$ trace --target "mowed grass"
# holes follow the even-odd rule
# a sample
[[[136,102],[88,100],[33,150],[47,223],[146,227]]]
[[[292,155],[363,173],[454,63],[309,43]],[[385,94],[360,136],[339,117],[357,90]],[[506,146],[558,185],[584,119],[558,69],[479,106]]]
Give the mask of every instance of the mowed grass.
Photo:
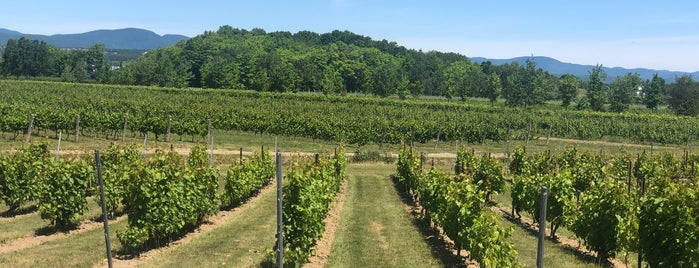
[[[14,252],[0,254],[0,267],[93,267],[101,264],[106,258],[104,231],[101,227],[92,230],[59,238],[52,241],[45,242],[37,246]],[[126,220],[122,220],[118,222],[110,222],[110,235],[112,248],[120,247],[120,244],[116,238],[116,230],[123,230],[126,226]]]
[[[367,164],[353,164],[348,166],[349,186],[342,214],[328,262],[328,267],[443,267],[442,261],[434,256],[428,244],[411,217],[394,186],[389,176],[394,172],[396,166],[387,164],[369,163]]]
[[[599,267],[594,260],[583,255],[575,249],[568,248],[558,245],[548,239],[544,242],[544,267],[564,267],[568,268],[587,267]],[[500,217],[499,220],[499,225],[507,228],[512,227],[514,231],[509,239],[515,246],[518,252],[518,260],[522,263],[524,267],[536,267],[537,259],[538,233],[532,232],[524,229],[505,219]]]
[[[10,215],[3,215],[0,219],[0,246],[5,243],[7,243],[14,239],[34,236],[38,230],[44,229],[49,230],[51,225],[49,220],[42,219],[38,211],[34,211],[24,214],[19,214],[14,217]],[[91,220],[101,215],[101,210],[94,198],[88,198],[88,211],[78,220],[83,222]],[[35,205],[35,203],[27,206],[23,206],[20,210],[24,208],[28,208]],[[2,206],[0,210],[6,212],[6,206]]]

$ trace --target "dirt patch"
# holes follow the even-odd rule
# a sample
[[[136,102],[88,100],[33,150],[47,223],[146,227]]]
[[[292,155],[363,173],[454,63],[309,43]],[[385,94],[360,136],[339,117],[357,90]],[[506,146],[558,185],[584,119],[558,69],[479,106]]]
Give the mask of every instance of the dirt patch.
[[[333,206],[330,210],[325,220],[325,230],[322,237],[313,248],[315,255],[310,258],[308,263],[303,266],[307,268],[326,267],[327,263],[335,238],[335,234],[339,226],[341,216],[346,198],[348,187],[347,178],[342,182],[340,193],[337,194],[333,202]]]
[[[548,139],[551,141],[559,141],[569,143],[578,143],[589,144],[609,146],[626,147],[648,148],[651,146],[642,144],[624,143],[612,142],[592,140],[578,140],[574,139],[556,138],[552,137]],[[671,147],[660,146],[654,145],[654,148],[659,149],[668,149]]]
[[[120,259],[118,255],[113,258],[113,263],[114,267],[136,267],[142,264],[156,256],[171,251],[180,246],[188,243],[207,232],[219,227],[229,221],[234,216],[243,213],[263,195],[268,193],[276,189],[276,183],[270,183],[270,184],[261,189],[257,195],[244,204],[234,209],[221,211],[217,214],[211,217],[194,231],[186,235],[180,239],[171,243],[167,246],[155,249],[142,253],[137,257],[130,259]],[[102,263],[97,267],[107,267],[107,259],[104,259]]]
[[[519,225],[521,227],[532,232],[538,232],[539,228],[537,223],[535,223],[533,219],[523,216],[520,218],[513,218],[509,213],[512,208],[504,206],[500,206],[498,207],[491,207],[491,210],[509,221]],[[597,254],[581,244],[579,240],[570,238],[557,233],[555,240],[550,240],[559,245],[578,252],[582,255],[592,259],[597,259]],[[615,259],[609,259],[607,265],[611,267],[619,267],[617,268],[628,267],[622,261],[614,258]],[[551,229],[547,227],[546,230],[546,236],[550,237],[551,233]]]
[[[99,228],[103,226],[102,222],[89,221],[81,224],[76,229],[66,232],[58,232],[47,235],[36,235],[28,237],[11,240],[7,243],[0,245],[0,254],[5,253],[14,252],[40,245],[46,242],[52,241],[74,235],[82,233]],[[112,224],[126,219],[126,216],[122,216],[110,222]]]

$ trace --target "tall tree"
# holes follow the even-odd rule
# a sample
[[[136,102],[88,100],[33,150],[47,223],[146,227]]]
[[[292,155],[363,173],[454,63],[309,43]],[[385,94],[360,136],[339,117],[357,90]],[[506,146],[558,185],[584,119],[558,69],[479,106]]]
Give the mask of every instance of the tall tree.
[[[587,88],[587,98],[589,102],[591,108],[596,111],[603,111],[607,93],[607,87],[604,83],[607,76],[606,72],[602,69],[602,65],[597,64],[593,69],[592,68],[589,72],[588,80],[586,90]]]
[[[665,81],[663,78],[659,77],[657,73],[655,73],[652,79],[646,82],[643,88],[643,102],[647,108],[655,111],[660,104],[662,100],[662,96],[665,95]]]
[[[610,101],[610,109],[615,112],[621,112],[626,111],[632,102],[634,97],[639,89],[641,82],[640,75],[636,73],[629,73],[622,77],[618,77],[614,80],[610,86],[609,103]]]
[[[577,97],[578,88],[580,87],[581,83],[580,79],[576,76],[568,73],[563,75],[559,80],[559,96],[562,102],[561,105],[564,107],[568,107],[573,99]]]
[[[446,89],[445,96],[448,100],[464,92],[464,88],[466,87],[466,80],[468,65],[469,63],[465,61],[459,61],[451,64],[451,65],[444,69],[443,74],[444,77],[443,82],[443,87]]]
[[[487,85],[485,89],[484,96],[485,97],[489,99],[492,105],[495,101],[496,101],[498,96],[501,94],[502,90],[502,86],[501,82],[500,77],[497,73],[493,72],[488,76],[487,77]]]
[[[535,61],[531,59],[527,59],[526,64],[523,69],[521,68],[509,74],[506,79],[506,86],[503,90],[503,96],[506,100],[506,104],[510,106],[527,106],[543,104],[546,100],[546,92],[544,88],[544,81],[541,80],[545,75],[542,70],[537,70]]]
[[[0,66],[3,74],[7,75],[31,77],[35,76],[48,75],[51,69],[50,62],[49,47],[45,42],[36,40],[30,40],[22,36],[19,40],[8,40],[2,58],[2,66]]]
[[[668,94],[669,96],[668,102],[670,107],[676,114],[680,115],[695,116],[699,114],[699,84],[689,75],[684,75],[676,79],[675,83],[670,85]]]

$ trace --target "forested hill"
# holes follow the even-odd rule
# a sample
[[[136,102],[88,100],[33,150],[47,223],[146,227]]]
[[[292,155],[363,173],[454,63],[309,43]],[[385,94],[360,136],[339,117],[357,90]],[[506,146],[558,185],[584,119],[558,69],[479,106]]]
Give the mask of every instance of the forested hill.
[[[502,81],[503,87],[522,84],[532,85],[534,76],[538,76],[543,84],[552,84],[556,77],[535,68],[534,64],[528,67],[516,65],[495,66],[487,64],[473,64],[465,55],[432,51],[426,52],[413,50],[385,40],[376,40],[346,31],[337,31],[321,34],[305,31],[295,33],[283,32],[266,32],[261,29],[244,30],[222,25],[219,30],[205,33],[171,47],[155,50],[113,74],[112,81],[119,83],[184,87],[186,86],[212,88],[241,88],[262,91],[307,91],[337,93],[361,92],[381,96],[398,95],[431,95],[453,97],[489,97],[498,95]],[[554,87],[548,92],[553,94]]]
[[[42,35],[21,33],[19,32],[0,28],[0,45],[4,46],[9,39],[18,39],[22,37],[32,40],[36,40],[43,41],[52,46],[62,48],[88,48],[98,43],[104,44],[107,49],[133,49],[144,50],[173,45],[179,41],[188,39],[188,36],[168,34],[161,36],[151,31],[134,28],[130,28],[111,30],[97,30],[84,33],[71,34]]]

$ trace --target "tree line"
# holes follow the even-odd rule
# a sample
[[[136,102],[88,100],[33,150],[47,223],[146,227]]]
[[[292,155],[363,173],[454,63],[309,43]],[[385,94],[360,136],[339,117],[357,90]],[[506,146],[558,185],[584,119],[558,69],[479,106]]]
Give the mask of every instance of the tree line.
[[[599,65],[590,70],[588,77],[577,77],[571,74],[557,76],[537,67],[535,60],[529,60],[523,65],[516,63],[494,65],[490,62],[474,63],[462,54],[409,49],[387,40],[379,41],[347,31],[336,31],[320,34],[308,31],[293,33],[281,31],[268,33],[258,28],[248,30],[222,26],[216,31],[210,31],[172,46],[151,50],[140,57],[111,70],[103,45],[99,44],[85,50],[65,50],[54,48],[43,42],[22,38],[8,41],[0,65],[2,76],[29,77],[43,76],[58,77],[62,80],[79,82],[92,81],[101,83],[171,87],[226,88],[284,92],[322,92],[328,94],[362,93],[385,97],[395,95],[400,97],[439,96],[451,99],[484,98],[493,102],[503,98],[508,106],[534,106],[557,100],[562,106],[599,111],[625,112],[633,104],[642,104],[653,110],[666,104],[679,115],[699,115],[699,85],[689,74],[678,78],[670,85],[656,74],[651,80],[643,80],[635,72],[616,78],[609,84],[604,83],[607,75]]]

